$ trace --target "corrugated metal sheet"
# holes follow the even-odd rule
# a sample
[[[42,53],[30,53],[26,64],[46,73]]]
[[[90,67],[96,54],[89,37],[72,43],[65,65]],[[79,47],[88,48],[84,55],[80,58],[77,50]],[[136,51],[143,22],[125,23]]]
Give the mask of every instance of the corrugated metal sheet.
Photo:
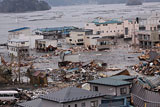
[[[133,101],[135,106],[141,107],[145,107],[145,102],[147,106],[148,107],[160,107],[160,93],[156,92],[153,92],[143,88],[143,86],[138,83],[134,83],[132,89],[132,95]]]

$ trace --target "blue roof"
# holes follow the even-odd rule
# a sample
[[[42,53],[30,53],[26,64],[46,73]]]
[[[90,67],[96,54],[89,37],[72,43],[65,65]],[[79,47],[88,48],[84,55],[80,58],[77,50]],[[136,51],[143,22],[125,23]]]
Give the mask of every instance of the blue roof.
[[[70,26],[67,27],[66,25],[65,27],[61,27],[47,28],[38,28],[37,30],[41,31],[42,32],[47,32],[56,31],[60,31],[71,30],[76,29],[76,27]],[[66,33],[66,32],[65,31],[65,33]]]
[[[7,31],[9,32],[14,32],[23,30],[27,29],[31,29],[28,27],[24,27],[20,28]]]
[[[87,83],[95,84],[104,85],[117,87],[118,86],[130,85],[132,83],[130,82],[129,82],[121,80],[115,79],[109,77],[107,78],[103,78],[90,81]]]
[[[99,22],[96,20],[91,22],[97,24],[95,25],[104,24],[112,24],[119,23],[119,24],[123,22],[115,20],[111,20],[103,22]]]

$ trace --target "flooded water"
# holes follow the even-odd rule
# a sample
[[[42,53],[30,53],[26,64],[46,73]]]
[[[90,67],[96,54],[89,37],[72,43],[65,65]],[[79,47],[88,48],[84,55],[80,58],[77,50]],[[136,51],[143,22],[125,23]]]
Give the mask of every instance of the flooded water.
[[[160,9],[160,3],[146,3],[140,6],[127,6],[124,4],[117,4],[97,5],[88,5],[72,6],[58,7],[54,7],[50,10],[46,11],[30,12],[26,13],[20,13],[4,14],[0,14],[0,37],[1,37],[0,41],[1,43],[5,43],[7,40],[8,30],[10,30],[16,28],[27,26],[27,27],[31,27],[31,29],[41,28],[48,27],[53,27],[68,26],[72,26],[83,27],[85,23],[92,20],[96,17],[118,18],[122,17],[125,18],[131,17],[136,15],[150,13],[154,11],[157,11],[157,13]]]

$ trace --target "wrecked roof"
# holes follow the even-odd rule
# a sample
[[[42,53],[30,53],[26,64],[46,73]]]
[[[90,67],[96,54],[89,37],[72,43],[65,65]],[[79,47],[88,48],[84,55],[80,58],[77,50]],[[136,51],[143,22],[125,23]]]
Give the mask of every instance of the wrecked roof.
[[[111,86],[117,87],[118,86],[130,85],[132,83],[130,82],[129,82],[117,79],[114,79],[110,77],[106,78],[103,78],[90,81],[88,83],[94,84],[98,84],[102,85]]]
[[[97,92],[94,92],[78,88],[74,87],[67,87],[69,88],[65,88],[61,90],[56,92],[50,93],[46,95],[41,96],[40,98],[47,100],[54,101],[59,103],[63,103],[75,101],[83,100],[91,98],[95,98],[104,96],[105,95]]]

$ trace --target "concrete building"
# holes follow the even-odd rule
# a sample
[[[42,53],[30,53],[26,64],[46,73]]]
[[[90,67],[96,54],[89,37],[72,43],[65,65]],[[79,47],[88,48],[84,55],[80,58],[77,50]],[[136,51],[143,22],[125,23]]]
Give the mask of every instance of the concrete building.
[[[85,26],[85,29],[89,29],[93,30],[93,34],[99,34],[97,35],[112,37],[124,35],[123,22],[115,20],[107,20],[101,19],[97,19],[93,21],[89,23],[88,22]]]
[[[85,36],[84,37],[84,42],[85,48],[91,49],[95,49],[97,46],[97,39],[101,38],[101,36],[99,35],[87,35]]]
[[[57,48],[57,40],[41,39],[37,40],[36,41],[35,46],[37,51],[46,51],[44,52],[53,51]]]
[[[97,47],[96,45],[97,49],[97,50],[101,51],[102,50],[106,50],[110,49],[111,45],[114,45],[114,40],[112,40],[108,38],[105,38],[101,37],[103,38],[98,38],[97,41]]]
[[[66,88],[56,92],[50,93],[46,95],[41,96],[40,99],[27,102],[19,104],[18,103],[18,107],[28,107],[26,106],[31,107],[99,107],[99,106],[101,103],[101,101],[104,96],[105,95],[97,92],[93,92],[78,88],[74,87],[69,87],[67,88]]]
[[[57,39],[61,39],[67,37],[69,37],[70,33],[69,35],[70,31],[77,29],[79,28],[72,26],[64,26],[66,27],[61,27],[47,28],[39,28],[35,30],[34,29],[35,34],[39,35],[43,35],[44,37],[44,39],[54,39],[52,40]]]
[[[85,48],[92,49],[101,50],[110,49],[110,46],[113,45],[114,45],[114,40],[112,39],[108,39],[110,38],[103,37],[99,35],[89,35],[84,37],[84,42]]]
[[[12,55],[16,57],[21,56],[22,57],[29,56],[29,41],[22,40],[18,39],[12,39],[8,41],[8,52],[9,56],[13,56]]]
[[[154,48],[152,47],[156,46],[157,43],[160,43],[160,15],[156,14],[154,14],[149,17],[145,19],[146,18],[141,19],[143,18],[139,18],[140,22],[139,30],[138,34],[139,46],[142,48]]]
[[[138,35],[137,34],[137,31],[139,31],[139,22],[136,21],[138,20],[132,19],[127,19],[129,20],[125,20],[123,21],[124,27],[124,38],[127,38],[125,39],[130,38],[134,40],[134,36]]]
[[[103,38],[103,36],[108,37],[123,37],[124,35],[124,38],[132,38],[132,37],[135,33],[137,29],[138,31],[139,25],[135,20],[121,20],[123,19],[116,20],[118,19],[107,20],[100,18],[95,20],[91,22],[90,22],[85,25],[85,29],[91,29],[93,30],[93,34],[97,34],[102,36]]]
[[[8,40],[13,39],[17,39],[21,38],[22,35],[26,36],[30,36],[32,34],[30,28],[28,27],[23,27],[21,28],[15,29],[8,31],[9,35],[8,36]]]
[[[7,32],[9,32],[8,39],[9,40],[14,39],[18,39],[26,41],[29,41],[29,48],[31,49],[35,48],[35,40],[39,39],[43,39],[43,36],[41,35],[36,35],[32,34],[31,29],[28,27],[24,27],[22,28],[14,29]]]
[[[68,44],[79,45],[84,45],[84,37],[90,35],[94,34],[93,33],[92,30],[84,29],[77,29],[70,32],[70,37],[68,37],[67,36],[66,41]]]

